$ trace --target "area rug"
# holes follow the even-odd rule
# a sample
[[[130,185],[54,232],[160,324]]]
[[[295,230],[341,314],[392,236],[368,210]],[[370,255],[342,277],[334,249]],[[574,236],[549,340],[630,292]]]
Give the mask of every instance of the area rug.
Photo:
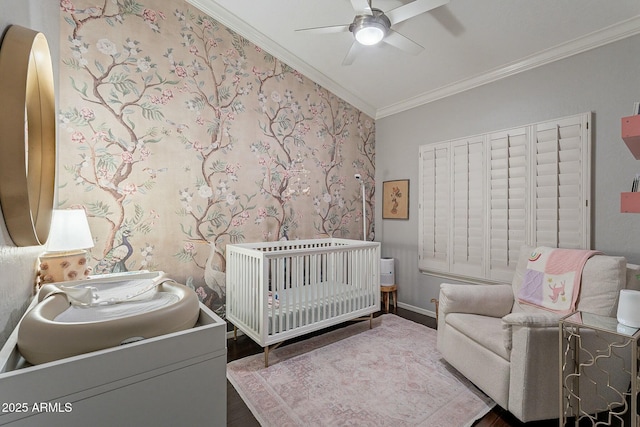
[[[262,426],[413,426],[445,427],[468,426],[484,415],[494,406],[494,402],[443,361],[436,348],[436,331],[432,329],[392,314],[385,314],[373,320],[373,328],[369,329],[369,321],[357,323],[299,342],[280,347],[269,354],[270,367],[265,368],[263,353],[231,362],[227,366],[227,377]]]

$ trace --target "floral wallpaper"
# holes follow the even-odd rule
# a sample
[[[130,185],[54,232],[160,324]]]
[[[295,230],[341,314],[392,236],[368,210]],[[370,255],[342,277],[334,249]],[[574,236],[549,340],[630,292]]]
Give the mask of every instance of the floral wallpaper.
[[[181,0],[102,0],[62,0],[59,97],[58,198],[60,208],[79,207],[86,209],[95,243],[90,260],[94,273],[158,269],[195,290],[203,302],[224,317],[225,291],[225,246],[230,243],[326,237],[362,238],[362,210],[361,189],[353,174],[360,173],[365,183],[368,238],[373,238],[375,127],[372,119],[253,44]]]

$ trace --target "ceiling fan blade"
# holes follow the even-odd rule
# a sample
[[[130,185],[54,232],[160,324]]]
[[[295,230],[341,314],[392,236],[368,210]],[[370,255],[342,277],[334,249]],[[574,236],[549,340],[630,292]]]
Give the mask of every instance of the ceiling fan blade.
[[[327,26],[307,28],[303,29],[298,29],[294,31],[301,32],[311,32],[319,34],[339,33],[342,32],[349,32],[349,24],[345,24],[343,25]]]
[[[450,1],[448,0],[414,0],[414,1],[384,13],[389,19],[392,25],[396,24],[446,4]]]
[[[415,42],[401,34],[393,30],[389,30],[388,34],[383,40],[384,42],[412,55],[416,55],[424,50],[424,47]]]
[[[350,65],[352,64],[355,59],[355,58],[361,51],[363,47],[363,45],[362,45],[356,41],[354,41],[349,50],[342,63],[343,66]]]
[[[367,0],[351,0],[351,3],[353,8],[356,13],[356,15],[372,15],[371,7],[369,1]]]

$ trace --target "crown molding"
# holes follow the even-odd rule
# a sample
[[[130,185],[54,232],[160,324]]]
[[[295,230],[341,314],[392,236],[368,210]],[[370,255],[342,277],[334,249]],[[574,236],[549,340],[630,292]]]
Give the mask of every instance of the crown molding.
[[[249,25],[233,13],[210,0],[186,0],[187,2],[253,43],[323,87],[352,105],[372,118],[376,118],[376,108],[362,99],[352,92],[292,53],[265,35]]]
[[[375,118],[378,119],[395,114],[459,93],[523,72],[591,50],[635,35],[640,34],[640,14],[629,19],[573,40],[542,51],[521,59],[467,79],[462,80],[416,96],[401,102],[378,109]]]
[[[374,119],[379,119],[448,97],[526,71],[636,35],[640,33],[640,14],[621,22],[570,41],[536,53],[481,74],[423,93],[402,101],[377,109],[352,92],[292,53],[262,33],[247,24],[236,15],[210,0],[185,0],[189,3],[295,69]]]

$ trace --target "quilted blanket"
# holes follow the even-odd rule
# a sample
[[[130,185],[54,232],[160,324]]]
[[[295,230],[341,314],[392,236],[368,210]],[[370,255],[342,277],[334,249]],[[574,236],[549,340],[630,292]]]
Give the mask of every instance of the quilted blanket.
[[[537,247],[530,255],[524,276],[523,283],[518,294],[519,302],[532,305],[562,314],[566,314],[574,311],[580,288],[582,271],[585,264],[590,257],[601,252],[593,250],[582,250],[541,247]]]

